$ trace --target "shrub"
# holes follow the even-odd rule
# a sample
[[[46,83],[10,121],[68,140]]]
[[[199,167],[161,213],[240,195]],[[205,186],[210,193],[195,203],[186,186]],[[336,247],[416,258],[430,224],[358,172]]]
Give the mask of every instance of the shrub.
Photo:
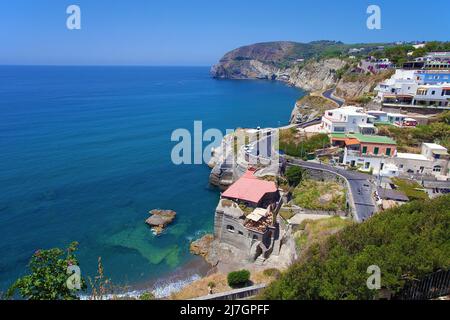
[[[291,219],[295,215],[292,209],[288,209],[286,210],[280,211],[280,215],[283,219],[287,221]]]
[[[78,266],[78,261],[75,252],[79,243],[73,242],[65,251],[58,248],[47,250],[39,250],[35,252],[30,261],[28,267],[31,273],[18,279],[8,290],[7,297],[13,297],[17,292],[23,299],[34,300],[74,300],[78,299],[77,292],[79,291],[70,289],[67,283],[69,276],[67,273],[70,266]],[[81,289],[83,292],[86,288],[85,280],[80,278]]]
[[[155,300],[155,297],[153,293],[149,292],[145,292],[140,295],[139,300]]]
[[[263,273],[265,276],[272,277],[276,279],[279,279],[281,275],[281,271],[275,268],[271,268],[263,271]]]
[[[244,269],[244,270],[237,271],[233,272],[230,272],[227,277],[228,285],[233,288],[236,287],[242,287],[246,285],[249,282],[250,278],[250,273],[249,271]]]
[[[295,166],[291,166],[286,172],[286,177],[288,181],[289,185],[294,187],[296,186],[304,179],[305,175],[305,170],[300,167]]]

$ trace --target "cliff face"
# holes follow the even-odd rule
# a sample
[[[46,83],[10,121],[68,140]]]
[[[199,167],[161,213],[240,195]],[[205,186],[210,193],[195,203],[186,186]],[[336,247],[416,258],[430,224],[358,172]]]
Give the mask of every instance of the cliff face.
[[[228,53],[221,59],[219,63],[212,67],[211,72],[212,76],[216,78],[237,79],[274,79],[282,74],[281,67],[288,59],[295,46],[293,42],[275,42],[273,43],[265,43],[241,47]]]
[[[295,106],[292,112],[290,122],[292,124],[308,122],[322,116],[326,110],[332,109],[338,106],[331,101],[319,96],[307,95],[296,102]]]
[[[295,67],[290,70],[289,78],[288,82],[293,85],[310,91],[321,91],[336,85],[338,79],[337,78],[336,71],[344,67],[347,63],[343,60],[335,58],[329,59],[317,61],[312,61],[307,63],[302,67]]]
[[[311,60],[304,62],[303,60],[309,58],[320,51],[318,43],[322,44],[320,48],[335,45],[335,42],[319,42],[308,44],[301,44],[290,42],[276,42],[270,43],[257,44],[236,49],[228,53],[221,59],[219,63],[212,67],[211,72],[212,76],[216,78],[237,79],[266,79],[283,81],[295,86],[300,87],[309,91],[320,91],[337,84],[336,71],[345,66],[345,61],[336,58],[330,59],[323,59],[319,61]]]
[[[345,99],[352,100],[356,98],[360,97],[372,92],[375,87],[381,82],[391,77],[394,72],[393,70],[389,70],[374,74],[369,75],[367,74],[353,74],[349,73],[345,74],[342,78],[338,83],[336,87],[336,91],[337,95]]]

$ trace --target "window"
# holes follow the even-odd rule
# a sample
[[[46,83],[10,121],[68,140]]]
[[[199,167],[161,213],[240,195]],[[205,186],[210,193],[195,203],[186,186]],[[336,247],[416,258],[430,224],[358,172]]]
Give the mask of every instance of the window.
[[[389,156],[391,155],[391,148],[387,148],[386,151],[386,155]]]
[[[239,231],[238,234],[240,235],[244,235],[242,231]]]
[[[379,147],[375,147],[374,149],[374,153],[376,156],[379,152]]]
[[[366,162],[365,165],[365,169],[369,169],[370,167],[370,162]]]
[[[228,231],[232,233],[234,233],[235,229],[233,226],[229,225],[228,224],[227,229]]]
[[[434,89],[431,93],[431,95],[435,95],[436,91]]]
[[[433,168],[433,172],[441,172],[442,169],[441,166],[436,166]]]
[[[418,89],[417,91],[417,95],[427,95],[427,89]]]
[[[365,154],[367,153],[367,146],[364,146],[362,150],[362,153]]]

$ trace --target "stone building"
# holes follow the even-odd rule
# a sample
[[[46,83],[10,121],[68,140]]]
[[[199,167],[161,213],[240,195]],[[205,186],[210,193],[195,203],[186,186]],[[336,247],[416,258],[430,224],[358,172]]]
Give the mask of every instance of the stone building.
[[[281,197],[275,182],[261,180],[254,176],[254,171],[249,170],[223,193],[216,209],[214,229],[215,237],[219,242],[234,246],[246,253],[249,260],[254,261],[258,259],[263,261],[268,258],[273,251],[277,251],[276,244],[279,237],[279,227],[277,221],[277,215],[281,205]]]

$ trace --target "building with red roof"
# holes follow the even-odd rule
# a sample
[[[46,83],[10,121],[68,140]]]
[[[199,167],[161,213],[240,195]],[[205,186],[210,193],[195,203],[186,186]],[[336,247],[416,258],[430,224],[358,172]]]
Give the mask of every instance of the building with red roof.
[[[215,238],[221,244],[231,245],[247,254],[250,261],[257,259],[259,256],[260,261],[267,259],[272,253],[274,248],[275,242],[279,237],[279,226],[277,222],[277,215],[282,203],[279,190],[273,181],[267,181],[259,179],[254,175],[255,170],[250,169],[224,192],[223,192],[215,213],[214,232]]]
[[[278,188],[274,182],[261,180],[254,176],[254,171],[249,170],[239,179],[233,184],[222,194],[222,198],[228,199],[239,203],[243,203],[251,207],[262,207],[266,208],[270,203],[276,202],[279,198]]]

